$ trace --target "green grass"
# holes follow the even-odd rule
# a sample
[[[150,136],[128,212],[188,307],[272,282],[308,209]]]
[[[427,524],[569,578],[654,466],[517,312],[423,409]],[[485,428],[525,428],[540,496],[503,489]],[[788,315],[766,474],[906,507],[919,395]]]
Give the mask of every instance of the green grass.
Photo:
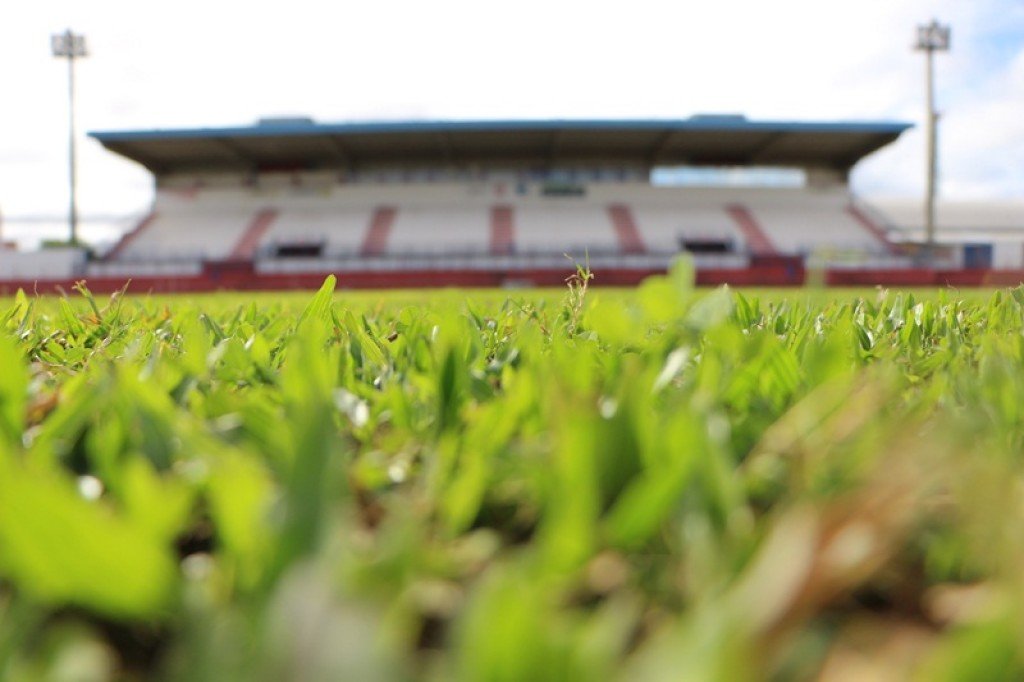
[[[682,266],[633,290],[588,289],[585,273],[561,292],[334,292],[331,279],[318,294],[133,297],[6,300],[0,303],[0,679],[335,680],[432,680],[923,679],[1020,679],[1024,673],[1024,465],[1024,292],[768,291],[693,290],[691,271]]]

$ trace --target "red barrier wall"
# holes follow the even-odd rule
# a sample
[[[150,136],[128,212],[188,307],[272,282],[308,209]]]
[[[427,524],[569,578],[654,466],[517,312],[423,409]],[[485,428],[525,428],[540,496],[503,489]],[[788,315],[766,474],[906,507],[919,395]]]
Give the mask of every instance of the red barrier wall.
[[[560,287],[576,269],[567,267],[562,269],[504,270],[421,270],[336,273],[339,288],[360,289],[435,288],[441,287],[492,288],[507,286],[529,286]],[[201,274],[181,277],[130,277],[129,291],[133,293],[192,293],[224,290],[247,291],[264,291],[318,288],[330,272],[257,274],[249,261],[222,261],[205,263]],[[1024,282],[1024,270],[962,270],[876,269],[872,270],[826,270],[824,282],[827,286],[844,287],[899,286],[942,287],[1016,286]],[[791,259],[769,258],[740,269],[698,269],[696,275],[697,286],[793,287],[805,284],[805,270]],[[76,279],[51,279],[47,280],[0,280],[0,295],[12,295],[20,288],[28,293],[51,294],[70,293]],[[664,274],[664,269],[603,269],[595,272],[594,286],[634,286],[650,275]],[[124,287],[129,277],[96,277],[87,279],[87,286],[95,293],[111,293]]]

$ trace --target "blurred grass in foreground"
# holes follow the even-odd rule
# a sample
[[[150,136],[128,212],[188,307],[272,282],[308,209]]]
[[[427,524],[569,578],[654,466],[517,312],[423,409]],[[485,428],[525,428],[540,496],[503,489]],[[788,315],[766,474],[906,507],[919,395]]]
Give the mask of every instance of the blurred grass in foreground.
[[[1019,679],[1024,673],[1024,464],[1024,292],[771,292],[695,291],[686,264],[633,290],[591,290],[584,270],[561,292],[334,293],[331,278],[316,295],[93,298],[84,288],[70,299],[17,298],[0,303],[0,679],[335,680]]]

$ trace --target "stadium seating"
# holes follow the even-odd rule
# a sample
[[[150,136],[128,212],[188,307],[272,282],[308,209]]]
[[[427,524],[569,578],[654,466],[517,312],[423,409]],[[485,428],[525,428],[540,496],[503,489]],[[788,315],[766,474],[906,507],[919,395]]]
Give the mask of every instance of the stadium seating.
[[[484,207],[469,208],[451,207],[440,209],[436,207],[415,206],[397,211],[391,233],[391,239],[386,252],[395,255],[420,255],[462,254],[468,253],[483,254],[491,252],[488,209]]]
[[[309,244],[321,245],[324,253],[357,253],[361,247],[372,213],[371,209],[339,207],[332,210],[304,204],[299,206],[281,207],[278,217],[261,241],[258,251],[265,256],[272,255],[278,248],[286,245]]]
[[[269,209],[241,191],[209,190],[183,195],[177,192],[158,192],[153,213],[108,254],[113,260],[151,262],[196,259],[228,259],[259,211]]]
[[[330,183],[322,178],[309,187],[290,175],[209,186],[205,181],[177,181],[159,189],[152,214],[108,253],[108,263],[162,263],[190,260],[252,260],[269,270],[312,271],[329,263],[377,262],[374,267],[392,267],[386,261],[505,263],[509,268],[532,259],[574,256],[662,263],[682,249],[697,254],[699,262],[736,263],[753,256],[802,255],[842,252],[885,254],[889,248],[883,227],[872,213],[853,205],[844,186],[827,189],[744,187],[660,187],[637,181],[592,182],[585,185],[469,179],[465,181],[408,182],[394,181]]]
[[[824,248],[845,251],[875,251],[884,250],[884,243],[880,243],[878,235],[869,230],[848,211],[850,199],[844,192],[831,191],[827,192],[805,192],[795,196],[780,197],[763,195],[745,204],[778,251],[786,253],[812,253]]]
[[[587,253],[613,253],[619,251],[619,245],[607,215],[603,207],[589,203],[567,205],[538,202],[529,202],[515,208],[517,231],[515,245],[516,251],[548,253],[568,253],[576,257],[582,257]]]
[[[255,215],[242,235],[231,251],[229,258],[233,260],[252,260],[261,241],[276,219],[279,213],[278,209],[268,208],[260,211]]]

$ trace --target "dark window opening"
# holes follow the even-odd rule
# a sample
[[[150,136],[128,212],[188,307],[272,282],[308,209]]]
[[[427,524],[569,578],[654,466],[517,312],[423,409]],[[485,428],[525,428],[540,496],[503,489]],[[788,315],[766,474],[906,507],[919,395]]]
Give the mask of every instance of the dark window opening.
[[[549,182],[542,185],[542,195],[546,197],[578,197],[585,196],[586,193],[585,186],[573,183],[555,183]]]
[[[324,242],[283,242],[275,245],[273,252],[275,257],[319,258],[323,255],[324,246]]]
[[[716,239],[686,239],[680,238],[679,243],[681,250],[693,253],[710,254],[717,254],[730,253],[734,252],[734,246],[732,240]]]

